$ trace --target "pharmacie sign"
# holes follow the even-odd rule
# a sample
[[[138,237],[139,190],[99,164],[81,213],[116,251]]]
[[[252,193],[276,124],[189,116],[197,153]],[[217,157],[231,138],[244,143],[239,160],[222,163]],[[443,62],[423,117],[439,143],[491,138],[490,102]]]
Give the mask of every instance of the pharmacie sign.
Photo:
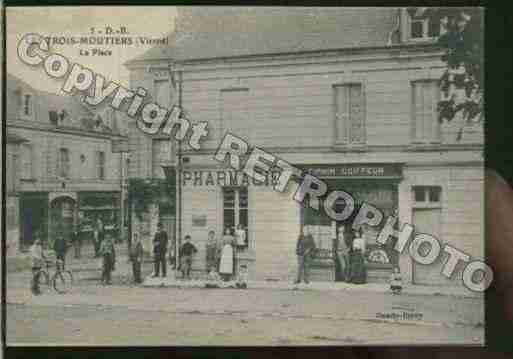
[[[250,185],[259,186],[272,186],[276,184],[280,173],[278,172],[274,172],[267,174],[265,182],[260,182],[250,177],[241,171],[221,170],[182,170],[182,184],[185,186],[252,186]]]
[[[350,178],[354,179],[359,178],[370,178],[393,179],[402,179],[402,163],[385,163],[383,164],[340,164],[332,165],[328,164],[316,165],[300,164],[302,165],[295,165],[306,173],[310,174],[319,178]]]

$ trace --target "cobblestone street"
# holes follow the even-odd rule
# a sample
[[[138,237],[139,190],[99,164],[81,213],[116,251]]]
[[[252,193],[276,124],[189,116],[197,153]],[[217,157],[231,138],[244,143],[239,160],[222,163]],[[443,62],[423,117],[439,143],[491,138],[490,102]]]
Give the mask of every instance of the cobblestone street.
[[[446,296],[442,295],[408,295],[394,296],[387,292],[370,292],[363,290],[344,291],[253,289],[148,288],[129,285],[129,266],[124,256],[120,255],[112,286],[104,287],[98,284],[99,272],[95,260],[86,258],[70,264],[76,279],[72,292],[64,295],[49,291],[36,298],[28,292],[29,271],[7,274],[7,344],[68,345],[199,345],[326,345],[387,344],[411,342],[426,343],[438,342],[479,344],[484,342],[483,312],[484,304],[480,298]],[[144,270],[146,275],[151,273],[151,263],[146,263]],[[384,318],[393,313],[400,315],[399,319]]]

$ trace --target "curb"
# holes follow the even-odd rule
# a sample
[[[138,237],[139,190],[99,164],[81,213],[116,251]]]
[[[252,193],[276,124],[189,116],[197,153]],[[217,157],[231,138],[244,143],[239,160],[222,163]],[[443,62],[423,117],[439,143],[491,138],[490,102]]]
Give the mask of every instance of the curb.
[[[248,289],[288,290],[309,291],[355,291],[360,292],[387,293],[391,293],[387,286],[381,287],[365,287],[361,285],[354,287],[350,287],[346,285],[337,287],[336,286],[324,287],[307,286],[299,285],[273,285],[263,285],[260,283],[254,283],[248,282]],[[145,281],[141,286],[149,288],[153,287],[158,288],[176,288],[180,289],[193,288],[205,289],[206,282],[202,281],[194,281],[190,282],[184,281]],[[409,291],[407,286],[403,291],[400,296],[438,296],[460,298],[479,299],[485,297],[481,295],[475,295],[463,293],[444,293],[436,291],[427,292]],[[233,286],[229,285],[230,286],[209,289],[237,289]]]

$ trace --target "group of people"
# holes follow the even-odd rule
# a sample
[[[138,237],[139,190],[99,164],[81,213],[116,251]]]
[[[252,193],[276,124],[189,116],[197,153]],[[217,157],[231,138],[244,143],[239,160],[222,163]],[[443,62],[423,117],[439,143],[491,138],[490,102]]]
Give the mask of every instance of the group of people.
[[[230,228],[226,228],[219,244],[215,237],[215,232],[211,230],[209,233],[206,248],[206,270],[210,277],[213,277],[215,273],[219,273],[222,280],[226,282],[234,278],[237,272],[239,265],[236,254],[237,249],[247,245],[247,239],[246,232],[240,224],[233,232]]]
[[[341,281],[357,284],[363,284],[367,282],[366,251],[366,241],[361,227],[356,230],[346,225],[343,232],[343,239],[341,242],[337,237],[333,241],[333,247],[332,249],[335,266],[335,281]],[[303,282],[309,284],[309,269],[313,259],[315,258],[316,248],[315,242],[311,233],[304,234],[303,230],[301,230],[296,245],[296,252],[298,263],[297,276],[294,284]],[[390,288],[394,294],[400,293],[402,289],[402,281],[399,267],[395,265],[390,277]]]
[[[74,228],[70,235],[69,241],[62,230],[57,230],[55,236],[52,248],[55,254],[56,261],[64,269],[66,265],[66,255],[70,245],[73,245],[75,252],[75,258],[80,258],[81,238],[78,228]],[[107,235],[102,240],[97,251],[95,249],[95,257],[101,256],[102,266],[102,271],[101,282],[107,285],[111,284],[111,274],[115,267],[115,251],[114,242],[111,236]],[[41,269],[47,259],[44,253],[42,242],[37,232],[34,241],[30,248],[30,253],[32,268],[31,290],[36,295],[40,294],[39,281],[38,277]]]
[[[236,276],[237,270],[237,249],[247,245],[247,239],[246,232],[240,224],[234,230],[226,228],[223,236],[219,242],[216,238],[215,232],[211,229],[208,233],[208,238],[205,247],[206,258],[205,259],[205,270],[208,278],[212,279],[218,277],[223,281],[230,281]],[[194,258],[198,251],[196,247],[191,241],[191,235],[186,235],[179,249],[179,253],[180,263],[175,263],[176,250],[174,241],[170,241],[167,232],[163,229],[163,224],[159,222],[157,226],[157,230],[153,238],[153,252],[154,268],[153,277],[167,277],[167,261],[175,270],[177,265],[182,275],[182,279],[190,279],[192,266]],[[141,283],[141,268],[143,253],[141,241],[137,233],[134,233],[130,251],[130,257],[132,264],[133,274],[135,283]]]

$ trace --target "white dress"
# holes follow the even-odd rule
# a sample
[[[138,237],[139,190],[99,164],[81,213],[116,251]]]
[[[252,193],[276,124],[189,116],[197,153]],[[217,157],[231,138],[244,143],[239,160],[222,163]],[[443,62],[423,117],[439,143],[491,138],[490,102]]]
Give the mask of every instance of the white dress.
[[[222,249],[220,264],[219,272],[223,274],[232,274],[233,272],[233,249],[231,245],[229,244],[225,244]]]

